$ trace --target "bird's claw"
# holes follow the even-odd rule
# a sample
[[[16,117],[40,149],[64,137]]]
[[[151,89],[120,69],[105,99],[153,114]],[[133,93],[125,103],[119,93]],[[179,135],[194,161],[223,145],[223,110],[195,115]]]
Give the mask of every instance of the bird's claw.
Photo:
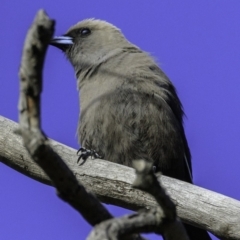
[[[89,156],[90,157],[92,158],[90,159],[102,158],[96,151],[91,149],[92,150],[87,149],[83,147],[81,147],[77,152],[78,157],[79,155],[77,162],[78,164],[79,162],[82,158],[85,162]]]

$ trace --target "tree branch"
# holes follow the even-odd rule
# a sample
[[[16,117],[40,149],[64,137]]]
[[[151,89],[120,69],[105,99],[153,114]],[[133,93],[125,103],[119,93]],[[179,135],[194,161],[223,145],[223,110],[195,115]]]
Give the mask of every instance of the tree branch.
[[[113,218],[112,216],[107,210],[91,193],[87,192],[64,162],[55,151],[53,151],[49,144],[48,140],[41,130],[40,119],[40,103],[42,80],[42,68],[47,47],[52,37],[54,29],[54,21],[50,19],[42,9],[37,14],[33,23],[27,34],[24,46],[22,59],[19,73],[20,79],[19,119],[20,124],[20,128],[19,132],[23,139],[23,142],[31,157],[44,171],[49,177],[58,191],[59,197],[68,202],[73,207],[93,226],[105,220]]]
[[[160,224],[156,224],[154,232],[159,233],[163,233],[165,240],[177,239],[180,240],[188,240],[187,234],[184,227],[179,220],[177,216],[176,210],[176,206],[166,192],[166,191],[161,185],[159,176],[159,180],[153,172],[153,168],[152,164],[144,160],[135,160],[133,164],[136,171],[137,177],[133,183],[133,187],[140,189],[152,195],[155,199],[158,204],[159,204],[160,208],[156,208],[155,212],[159,212],[158,214],[155,214],[156,218],[155,221],[160,221],[162,230],[160,231]],[[162,174],[157,175],[160,176]],[[160,211],[162,214],[160,215]]]
[[[102,222],[96,226],[92,231],[87,239],[90,240],[117,239],[121,239],[125,236],[136,233],[149,233],[154,232],[163,235],[165,240],[188,240],[187,234],[184,227],[178,219],[176,213],[176,209],[174,204],[170,198],[165,192],[160,183],[157,179],[153,172],[151,163],[141,159],[134,161],[134,165],[136,172],[137,177],[133,184],[135,188],[141,189],[150,194],[155,198],[159,206],[153,207],[149,209],[142,209],[137,213],[122,217]]]
[[[50,144],[55,152],[62,158],[78,180],[85,186],[87,190],[93,192],[101,201],[133,210],[144,208],[156,207],[156,203],[154,199],[146,193],[133,188],[132,187],[135,177],[134,169],[107,161],[99,159],[93,160],[87,160],[81,167],[77,163],[77,159],[76,150],[53,140],[49,140]],[[240,230],[239,226],[240,218],[240,202],[236,200],[220,194],[174,179],[165,176],[161,176],[161,181],[163,186],[171,197],[177,207],[177,214],[183,221],[203,228],[211,232],[220,238],[240,240]],[[14,169],[36,180],[52,186],[52,184],[46,175],[30,158],[22,143],[21,137],[15,135],[14,130],[19,126],[12,121],[0,116],[0,161]]]

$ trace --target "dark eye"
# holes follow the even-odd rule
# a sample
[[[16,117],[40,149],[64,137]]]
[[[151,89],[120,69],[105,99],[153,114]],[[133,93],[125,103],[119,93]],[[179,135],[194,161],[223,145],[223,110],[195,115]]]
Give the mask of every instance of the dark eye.
[[[86,36],[90,34],[91,32],[89,28],[81,28],[83,29],[79,29],[81,30],[79,31],[81,35],[82,36]]]

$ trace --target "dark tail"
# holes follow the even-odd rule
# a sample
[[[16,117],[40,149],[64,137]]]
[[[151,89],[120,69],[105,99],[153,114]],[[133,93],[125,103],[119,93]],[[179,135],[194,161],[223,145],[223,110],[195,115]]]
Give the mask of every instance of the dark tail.
[[[186,230],[190,240],[211,240],[211,238],[206,230],[201,229],[194,226],[188,225],[189,224],[184,224],[184,226]]]

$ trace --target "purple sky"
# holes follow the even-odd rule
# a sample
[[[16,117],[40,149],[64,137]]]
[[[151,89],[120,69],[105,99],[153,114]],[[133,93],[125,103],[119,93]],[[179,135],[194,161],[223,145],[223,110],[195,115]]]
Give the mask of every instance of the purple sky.
[[[16,121],[18,120],[17,104],[18,100],[18,71],[24,38],[37,10],[43,7],[50,16],[56,20],[56,35],[63,34],[70,26],[83,19],[93,17],[108,21],[119,27],[130,41],[151,54],[157,59],[161,67],[175,85],[183,104],[187,117],[185,121],[186,133],[192,154],[193,172],[195,184],[240,200],[239,184],[240,180],[239,168],[240,144],[240,23],[240,1],[236,0],[220,1],[212,0],[186,1],[145,1],[141,0],[119,1],[106,0],[102,1],[85,0],[87,1],[71,0],[65,1],[33,0],[10,1],[2,0],[0,9],[1,35],[1,56],[0,67],[1,71],[0,90],[0,115]],[[15,239],[46,239],[73,240],[85,239],[91,228],[73,209],[56,197],[54,189],[32,180],[0,163],[0,240]],[[42,119],[44,132],[50,137],[71,147],[78,148],[77,140],[75,135],[78,116],[78,97],[76,89],[76,83],[73,70],[62,53],[55,48],[50,47],[47,54],[44,71],[44,91],[42,97]],[[129,211],[109,206],[115,215],[121,215]],[[158,239],[152,234],[150,239]]]

